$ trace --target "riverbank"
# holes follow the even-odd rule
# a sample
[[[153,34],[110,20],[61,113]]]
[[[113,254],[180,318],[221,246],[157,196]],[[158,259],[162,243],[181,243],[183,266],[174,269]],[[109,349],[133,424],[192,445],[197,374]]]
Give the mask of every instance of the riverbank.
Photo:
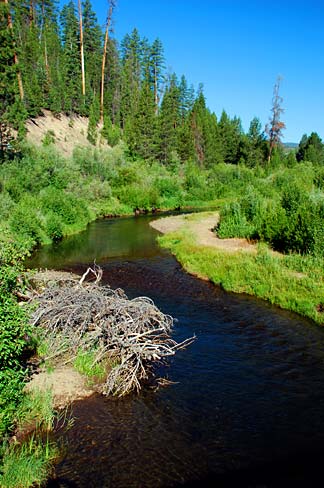
[[[175,217],[168,217],[152,222],[151,226],[165,234],[157,239],[162,247],[169,249],[188,272],[219,285],[227,291],[249,294],[268,301],[273,304],[285,309],[293,311],[310,318],[320,325],[324,323],[324,312],[323,298],[324,294],[323,273],[323,259],[294,254],[288,255],[282,255],[274,252],[264,244],[252,244],[244,239],[219,239],[211,229],[217,224],[218,218],[217,214],[211,212]]]

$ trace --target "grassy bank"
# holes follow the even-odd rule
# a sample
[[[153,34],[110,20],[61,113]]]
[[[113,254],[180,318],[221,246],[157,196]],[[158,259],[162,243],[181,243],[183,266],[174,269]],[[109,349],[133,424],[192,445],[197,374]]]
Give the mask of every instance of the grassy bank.
[[[28,320],[28,310],[18,304],[17,294],[24,292],[24,284],[20,276],[21,269],[19,262],[22,256],[16,248],[9,245],[0,248],[0,318],[1,322],[0,335],[0,435],[1,439],[0,458],[0,487],[7,488],[31,487],[34,483],[39,484],[47,478],[48,470],[53,458],[57,455],[55,447],[50,443],[48,435],[53,426],[54,414],[50,394],[27,394],[24,389],[27,376],[26,359],[35,351],[37,344],[33,330]]]
[[[196,244],[195,236],[187,229],[182,229],[176,232],[159,237],[159,242],[161,246],[170,250],[188,272],[209,280],[228,291],[239,293],[246,293],[264,299],[285,309],[293,311],[310,318],[319,324],[324,324],[323,303],[324,290],[323,277],[323,259],[309,256],[291,255],[284,256],[274,253],[264,244],[258,244],[256,253],[241,251],[233,253]]]
[[[39,486],[46,480],[55,460],[57,459],[59,454],[56,446],[50,439],[50,434],[53,429],[55,419],[51,395],[51,391],[39,392],[25,393],[21,395],[21,401],[15,413],[15,436],[10,441],[4,440],[1,448],[0,485],[3,488],[20,488],[35,486]]]

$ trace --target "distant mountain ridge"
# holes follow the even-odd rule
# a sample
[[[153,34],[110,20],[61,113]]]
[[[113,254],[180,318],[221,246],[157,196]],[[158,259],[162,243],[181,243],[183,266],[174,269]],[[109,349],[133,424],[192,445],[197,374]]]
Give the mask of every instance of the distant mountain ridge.
[[[282,144],[287,148],[292,148],[294,149],[298,147],[299,145],[298,143],[292,142],[286,142]]]

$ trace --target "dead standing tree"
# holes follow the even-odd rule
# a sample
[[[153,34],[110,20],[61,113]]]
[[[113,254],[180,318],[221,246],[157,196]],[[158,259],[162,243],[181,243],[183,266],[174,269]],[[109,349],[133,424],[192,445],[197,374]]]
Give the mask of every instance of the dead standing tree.
[[[282,132],[285,128],[285,124],[280,120],[283,112],[284,114],[284,110],[282,107],[283,98],[279,94],[279,90],[282,79],[279,75],[275,84],[273,92],[272,105],[271,111],[272,113],[269,120],[269,124],[267,124],[265,130],[269,137],[269,149],[268,162],[270,162],[271,156],[274,148],[281,143]]]
[[[109,33],[111,25],[113,12],[116,5],[116,0],[108,0],[108,13],[106,23],[105,35],[103,53],[102,61],[101,78],[100,101],[100,119],[101,123],[103,122],[104,112],[104,87],[105,69],[107,52],[109,36]]]

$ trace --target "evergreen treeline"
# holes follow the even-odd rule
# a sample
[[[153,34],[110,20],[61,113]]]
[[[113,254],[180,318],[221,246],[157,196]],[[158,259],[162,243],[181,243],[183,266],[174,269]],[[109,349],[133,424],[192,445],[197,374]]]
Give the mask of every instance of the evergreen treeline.
[[[101,136],[106,138],[110,145],[114,145],[122,138],[127,144],[130,154],[166,164],[191,160],[206,168],[216,163],[243,163],[250,167],[266,163],[271,155],[276,160],[276,151],[272,152],[271,137],[268,141],[257,118],[252,119],[248,132],[244,133],[239,117],[230,118],[224,110],[219,119],[209,110],[201,86],[196,92],[183,75],[179,80],[175,73],[167,73],[162,44],[158,38],[151,43],[145,38],[141,38],[137,30],[125,36],[120,45],[109,35],[106,49],[103,34],[90,0],[79,1],[79,11],[73,0],[64,5],[59,12],[56,0],[3,0],[0,5],[0,150],[4,149],[9,140],[8,127],[18,128],[18,135],[24,135],[24,119],[42,114],[42,109],[48,109],[58,115],[75,113],[89,117],[88,140],[94,144],[98,138],[98,124],[100,117],[103,124]],[[296,159],[324,163],[324,146],[316,133],[303,138]],[[103,107],[100,106],[103,55],[105,59],[103,75]],[[84,63],[81,62],[81,39]],[[83,27],[80,31],[80,13]],[[290,160],[295,158],[291,153]]]

